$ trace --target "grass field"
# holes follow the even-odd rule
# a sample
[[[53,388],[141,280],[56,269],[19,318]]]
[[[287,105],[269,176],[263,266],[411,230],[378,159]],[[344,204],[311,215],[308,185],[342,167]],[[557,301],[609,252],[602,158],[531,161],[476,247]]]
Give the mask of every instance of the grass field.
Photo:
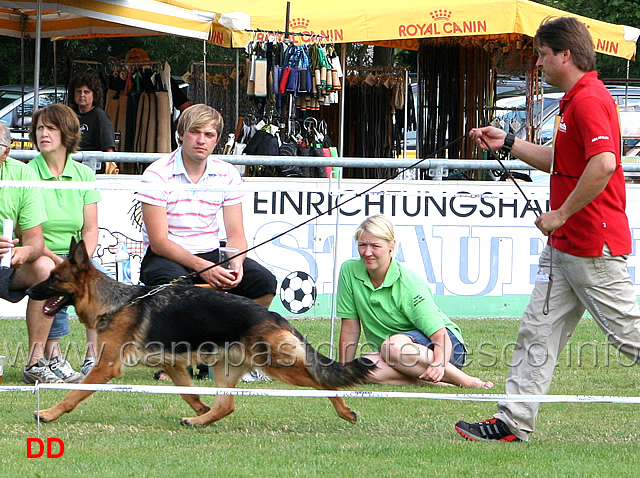
[[[615,476],[637,476],[640,445],[638,406],[611,404],[542,404],[537,431],[529,443],[481,443],[464,441],[452,428],[457,419],[473,420],[491,417],[495,409],[493,403],[383,398],[347,398],[348,405],[359,413],[359,422],[353,426],[339,418],[326,398],[236,397],[236,413],[209,427],[198,429],[181,426],[178,419],[193,412],[179,396],[98,392],[71,413],[41,427],[41,438],[54,437],[64,440],[65,454],[59,459],[27,459],[27,437],[36,437],[37,429],[32,413],[36,406],[36,395],[25,392],[0,393],[0,476],[187,476],[386,476]],[[551,394],[617,395],[637,396],[638,369],[607,348],[603,335],[591,320],[583,320],[558,364]],[[512,344],[516,337],[518,320],[457,320],[472,351],[467,372],[497,383],[492,392],[503,393]],[[0,320],[0,353],[12,359],[19,344],[26,340],[26,325],[22,320]],[[314,343],[329,341],[329,320],[295,320],[294,325]],[[150,368],[128,368],[115,383],[156,385]],[[458,389],[378,386],[368,385],[358,389],[367,390],[455,393]],[[2,385],[20,384],[22,360],[7,367]],[[50,407],[63,397],[64,391],[42,390],[41,395],[42,408]],[[73,319],[72,334],[64,344],[84,343],[84,328]],[[286,388],[282,383],[242,384],[243,388]],[[71,362],[79,364],[72,351]]]

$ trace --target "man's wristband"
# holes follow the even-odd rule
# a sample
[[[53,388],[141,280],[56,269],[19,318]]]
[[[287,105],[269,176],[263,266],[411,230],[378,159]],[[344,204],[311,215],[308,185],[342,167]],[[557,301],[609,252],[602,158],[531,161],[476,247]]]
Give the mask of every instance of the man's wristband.
[[[505,137],[503,145],[501,149],[502,151],[506,152],[510,152],[513,146],[515,140],[515,136],[511,133],[507,133],[506,137]]]

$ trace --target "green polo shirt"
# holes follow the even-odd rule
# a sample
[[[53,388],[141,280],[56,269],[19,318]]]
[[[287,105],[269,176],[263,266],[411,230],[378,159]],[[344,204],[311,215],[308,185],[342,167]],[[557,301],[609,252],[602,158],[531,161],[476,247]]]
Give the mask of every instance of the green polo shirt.
[[[41,192],[43,197],[48,218],[47,222],[43,224],[43,233],[46,246],[53,252],[57,254],[68,254],[71,237],[80,240],[81,231],[84,224],[84,205],[100,202],[101,198],[100,192],[96,190],[62,189],[42,189]],[[46,181],[95,181],[95,174],[90,168],[68,156],[64,169],[59,179],[51,173],[42,153],[29,162],[29,166],[35,170],[38,179]]]
[[[31,229],[45,222],[47,218],[43,201],[40,190],[35,188],[24,188],[2,187],[0,190],[0,224],[2,219],[12,219],[14,222],[14,227],[17,231],[18,226],[23,230]],[[0,180],[5,181],[37,181],[38,179],[31,168],[19,161],[9,157],[2,163],[0,163]],[[0,235],[2,231],[0,225]],[[18,236],[15,232],[13,236]]]
[[[345,262],[341,268],[337,293],[337,316],[346,319],[359,319],[367,341],[379,350],[382,342],[391,335],[417,329],[430,336],[443,327],[450,330],[463,343],[460,329],[440,309],[435,303],[433,295],[426,281],[413,271],[393,259],[382,284],[377,290],[373,287],[365,266],[361,259],[355,258]]]

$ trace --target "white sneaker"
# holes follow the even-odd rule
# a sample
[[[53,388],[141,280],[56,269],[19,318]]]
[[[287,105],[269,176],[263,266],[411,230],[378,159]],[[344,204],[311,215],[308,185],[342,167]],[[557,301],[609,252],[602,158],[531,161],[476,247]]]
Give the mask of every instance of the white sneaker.
[[[83,376],[87,376],[95,364],[95,357],[86,357],[81,367],[81,372]]]
[[[252,370],[252,371],[246,374],[242,377],[242,382],[247,382],[247,383],[251,382],[272,381],[272,379],[263,373],[259,370]]]
[[[56,376],[62,380],[67,383],[77,383],[81,381],[84,377],[81,373],[75,371],[69,363],[62,356],[58,356],[49,361],[49,368]]]
[[[45,383],[65,383],[60,378],[51,371],[47,363],[43,358],[39,358],[36,364],[23,370],[22,382],[26,384],[35,384],[36,382]]]

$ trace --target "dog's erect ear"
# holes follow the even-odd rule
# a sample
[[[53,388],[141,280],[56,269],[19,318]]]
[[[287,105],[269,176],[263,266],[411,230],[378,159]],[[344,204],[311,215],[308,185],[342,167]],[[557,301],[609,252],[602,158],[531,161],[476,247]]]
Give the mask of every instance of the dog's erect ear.
[[[86,248],[84,241],[80,239],[80,242],[76,243],[75,239],[72,238],[69,256],[71,260],[78,268],[82,270],[86,270],[90,261]]]
[[[72,236],[71,239],[69,251],[69,256],[73,256],[75,252],[78,243],[75,238],[75,237]]]

